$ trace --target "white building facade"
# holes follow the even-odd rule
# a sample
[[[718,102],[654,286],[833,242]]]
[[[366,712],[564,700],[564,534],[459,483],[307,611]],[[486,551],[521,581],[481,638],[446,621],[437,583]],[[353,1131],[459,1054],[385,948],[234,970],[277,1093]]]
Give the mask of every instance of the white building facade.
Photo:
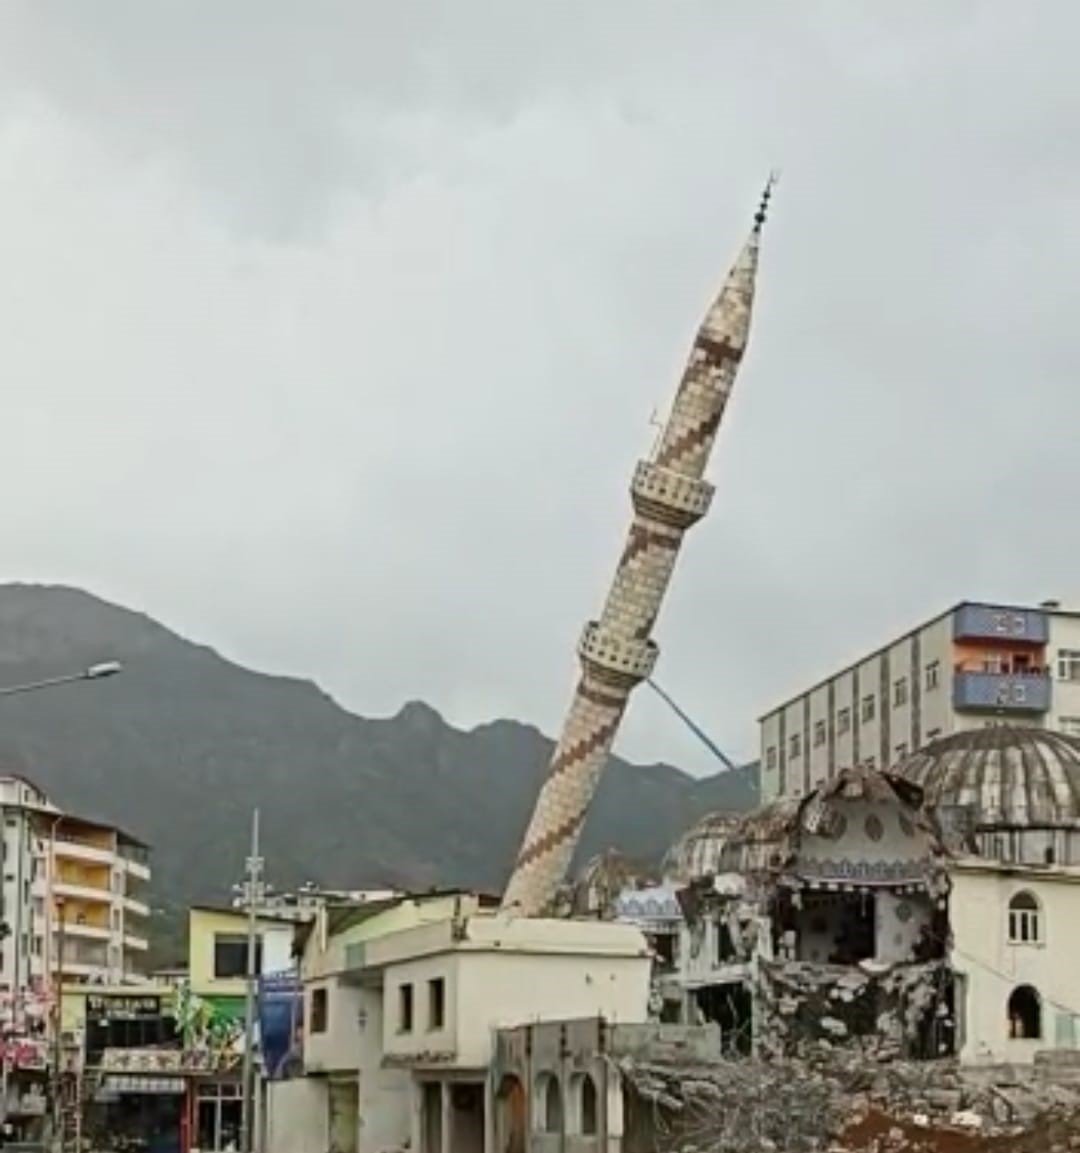
[[[856,766],[883,769],[896,764],[927,743],[947,734],[997,723],[1023,724],[1080,736],[1080,612],[1068,611],[1050,600],[1036,607],[965,602],[922,624],[803,691],[759,718],[762,801],[782,796],[802,796],[843,768]]]
[[[958,1048],[962,1062],[972,1064],[1030,1064],[1038,1051],[1080,1048],[1080,985],[1077,980],[1077,958],[1080,954],[1080,868],[1013,866],[971,857],[951,864],[950,922],[952,935],[951,962],[957,977]]]
[[[495,1153],[494,1092],[489,1076],[497,1029],[572,1016],[630,1023],[647,1020],[651,958],[644,936],[633,925],[521,918],[480,911],[474,897],[447,901],[405,898],[373,913],[369,924],[342,922],[341,945],[335,945],[322,917],[316,919],[304,955],[304,1077],[269,1086],[267,1153],[322,1153],[328,1146],[344,1153],[373,1153],[407,1147],[421,1153]]]

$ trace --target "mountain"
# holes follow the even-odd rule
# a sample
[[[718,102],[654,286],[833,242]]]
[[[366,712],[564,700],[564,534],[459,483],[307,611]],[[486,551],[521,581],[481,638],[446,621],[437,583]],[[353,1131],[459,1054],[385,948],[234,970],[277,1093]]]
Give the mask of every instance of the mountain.
[[[124,662],[124,676],[0,700],[0,765],[32,777],[63,807],[114,823],[152,844],[157,903],[172,911],[194,901],[220,899],[243,870],[252,805],[259,805],[269,877],[279,887],[312,880],[331,885],[458,885],[495,889],[504,882],[553,747],[537,728],[501,719],[466,732],[453,728],[426,704],[410,702],[392,719],[366,719],[346,712],[312,683],[248,671],[169,631],[151,619],[63,586],[0,585],[0,686],[64,673],[110,658]],[[583,837],[581,856],[614,846],[635,857],[657,858],[684,828],[707,810],[748,808],[757,802],[757,765],[699,780],[665,764],[638,766],[615,760],[605,774]]]

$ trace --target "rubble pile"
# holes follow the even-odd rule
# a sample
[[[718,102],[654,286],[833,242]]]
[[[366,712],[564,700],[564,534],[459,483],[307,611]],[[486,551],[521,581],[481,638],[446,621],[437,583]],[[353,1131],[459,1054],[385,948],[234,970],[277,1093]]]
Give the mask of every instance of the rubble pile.
[[[1005,1067],[962,1069],[954,1062],[877,1061],[868,1053],[819,1049],[791,1059],[775,1061],[718,1061],[700,1065],[623,1060],[617,1063],[633,1103],[630,1116],[636,1128],[650,1130],[647,1139],[639,1130],[630,1144],[667,1153],[979,1153],[986,1149],[998,1153],[1064,1153],[1080,1149],[1080,1063],[1054,1061],[1023,1068]]]

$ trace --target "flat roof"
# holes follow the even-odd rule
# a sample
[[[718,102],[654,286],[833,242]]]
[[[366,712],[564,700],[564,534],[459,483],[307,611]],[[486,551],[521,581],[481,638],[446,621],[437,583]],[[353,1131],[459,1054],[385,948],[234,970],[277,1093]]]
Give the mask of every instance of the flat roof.
[[[189,914],[195,912],[231,916],[245,920],[248,916],[248,909],[241,907],[224,906],[198,903],[189,905],[188,910]],[[292,926],[297,924],[295,916],[277,915],[272,913],[256,912],[256,922],[271,922],[277,924]]]
[[[797,701],[881,655],[897,644],[914,636],[926,628],[954,614],[960,609],[968,606],[1012,611],[1041,612],[1051,616],[1080,617],[1080,611],[1057,608],[1047,608],[1042,605],[1023,605],[977,600],[962,600],[940,613],[932,616],[854,661],[847,664],[835,672],[815,682],[808,688],[789,697],[756,718],[759,724]]]

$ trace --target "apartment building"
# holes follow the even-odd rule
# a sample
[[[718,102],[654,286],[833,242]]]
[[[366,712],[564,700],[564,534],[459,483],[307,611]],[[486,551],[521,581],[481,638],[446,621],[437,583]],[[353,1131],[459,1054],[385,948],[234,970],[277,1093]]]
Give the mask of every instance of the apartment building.
[[[1080,611],[1070,611],[1054,600],[1033,607],[964,601],[809,687],[759,718],[762,801],[786,795],[803,795],[841,769],[856,765],[886,769],[936,737],[960,730],[1001,723],[1046,727],[1080,737]]]
[[[47,871],[46,843],[50,824],[59,811],[38,787],[21,775],[0,776],[0,827],[2,831],[2,881],[0,891],[0,1023],[21,1032],[26,1020],[43,1017],[46,1005],[41,995],[45,966],[47,928],[40,890]]]
[[[116,985],[146,980],[145,956],[149,947],[147,891],[151,877],[148,848],[143,842],[111,825],[65,814],[53,819],[46,848],[52,863],[41,886],[46,905],[52,909],[50,972],[61,972],[65,984],[85,982]]]

